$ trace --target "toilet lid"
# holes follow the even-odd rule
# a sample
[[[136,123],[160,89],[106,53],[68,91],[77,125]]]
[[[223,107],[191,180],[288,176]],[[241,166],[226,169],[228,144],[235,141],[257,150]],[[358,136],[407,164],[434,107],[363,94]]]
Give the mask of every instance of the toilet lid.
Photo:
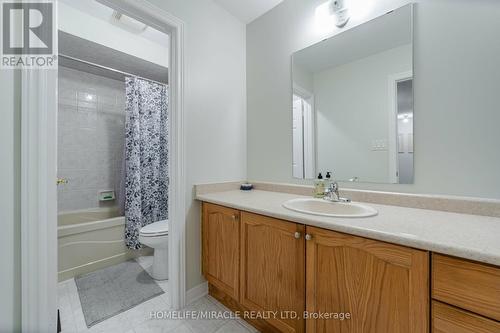
[[[157,222],[147,225],[142,228],[141,227],[140,233],[141,235],[152,236],[156,236],[167,235],[168,233],[168,220],[164,220]]]

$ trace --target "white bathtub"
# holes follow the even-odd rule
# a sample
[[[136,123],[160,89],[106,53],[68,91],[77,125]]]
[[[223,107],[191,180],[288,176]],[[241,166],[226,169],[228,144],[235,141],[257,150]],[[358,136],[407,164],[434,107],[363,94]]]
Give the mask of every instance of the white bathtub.
[[[119,214],[117,209],[104,208],[95,210],[68,212],[58,214],[58,273],[59,281],[61,281],[124,261],[138,256],[152,253],[152,249],[147,249],[139,251],[132,251],[127,249],[124,243],[124,232],[125,218]]]

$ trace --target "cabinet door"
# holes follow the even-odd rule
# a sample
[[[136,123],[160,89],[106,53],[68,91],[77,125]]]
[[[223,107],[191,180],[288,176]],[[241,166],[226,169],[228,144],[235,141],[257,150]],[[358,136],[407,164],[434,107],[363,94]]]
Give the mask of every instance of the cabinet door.
[[[239,211],[232,209],[211,204],[203,203],[202,241],[203,263],[203,272],[206,279],[212,284],[236,300],[238,300],[239,286],[239,229],[240,231]]]
[[[306,295],[307,299],[306,312],[311,313],[331,314],[334,318],[336,313],[350,313],[350,319],[306,319],[306,332],[359,333],[386,333],[395,332],[406,333],[429,332],[429,256],[427,252],[312,227],[307,227],[306,257]]]
[[[276,312],[266,321],[282,332],[304,332],[304,324],[302,316],[305,307],[305,257],[304,226],[297,224],[249,213],[242,212],[241,225],[241,260],[240,303],[249,310],[264,314],[268,311]],[[298,317],[293,319],[291,313],[286,311],[293,311]]]

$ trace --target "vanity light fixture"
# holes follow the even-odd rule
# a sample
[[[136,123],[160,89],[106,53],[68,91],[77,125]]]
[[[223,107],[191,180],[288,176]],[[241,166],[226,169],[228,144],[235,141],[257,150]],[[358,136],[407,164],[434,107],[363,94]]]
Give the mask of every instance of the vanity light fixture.
[[[340,28],[346,25],[350,17],[349,11],[346,2],[348,0],[329,0],[320,5],[316,8],[315,15],[316,23],[318,28],[321,33],[332,32],[335,26]]]
[[[336,18],[336,26],[340,28],[346,25],[350,17],[349,10],[347,6],[346,5],[346,0],[330,0],[330,5],[332,9],[332,13]]]

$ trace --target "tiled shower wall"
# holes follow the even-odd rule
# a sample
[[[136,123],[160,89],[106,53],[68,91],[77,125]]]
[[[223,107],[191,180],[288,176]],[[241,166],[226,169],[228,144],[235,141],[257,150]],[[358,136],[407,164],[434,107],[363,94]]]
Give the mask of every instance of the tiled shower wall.
[[[58,177],[67,179],[69,183],[58,186],[58,211],[63,212],[113,206],[117,202],[99,202],[98,197],[99,191],[108,190],[114,190],[118,193],[120,181],[124,139],[125,101],[125,86],[123,82],[67,68],[59,67],[58,147]]]

